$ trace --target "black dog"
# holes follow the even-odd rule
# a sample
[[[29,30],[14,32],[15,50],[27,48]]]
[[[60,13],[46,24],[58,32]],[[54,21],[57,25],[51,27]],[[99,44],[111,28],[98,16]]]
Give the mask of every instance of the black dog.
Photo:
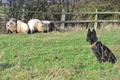
[[[93,52],[97,58],[100,63],[104,62],[108,62],[115,63],[116,59],[116,58],[109,48],[104,45],[99,41],[96,40],[98,39],[96,35],[96,32],[93,28],[92,32],[89,28],[88,30],[87,37],[87,43],[88,41],[91,45],[91,48]]]

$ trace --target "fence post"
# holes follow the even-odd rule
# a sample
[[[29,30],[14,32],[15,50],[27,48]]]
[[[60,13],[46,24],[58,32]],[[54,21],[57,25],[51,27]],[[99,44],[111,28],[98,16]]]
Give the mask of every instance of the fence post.
[[[63,8],[62,10],[61,21],[65,21],[65,9]],[[59,25],[61,26],[61,30],[64,30],[64,27],[65,23],[63,22]]]
[[[94,24],[94,28],[96,31],[98,23],[98,21],[97,23],[98,15],[99,14],[96,14],[95,17],[96,22]],[[97,8],[96,11],[97,12]]]
[[[22,14],[22,19],[26,18],[25,17],[25,9],[26,5],[23,5]]]

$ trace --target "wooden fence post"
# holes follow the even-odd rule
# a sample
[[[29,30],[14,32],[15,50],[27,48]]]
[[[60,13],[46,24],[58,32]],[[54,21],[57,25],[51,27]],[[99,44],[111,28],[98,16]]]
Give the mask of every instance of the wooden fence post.
[[[98,21],[97,23],[98,15],[99,14],[96,14],[95,17],[96,22],[94,24],[94,28],[96,31],[98,23]],[[97,12],[97,8],[96,11]]]
[[[65,9],[63,8],[62,10],[61,21],[65,21]],[[61,26],[61,30],[64,30],[65,23],[63,22],[59,25]]]
[[[26,18],[25,17],[25,9],[26,5],[23,5],[22,14],[22,19]]]

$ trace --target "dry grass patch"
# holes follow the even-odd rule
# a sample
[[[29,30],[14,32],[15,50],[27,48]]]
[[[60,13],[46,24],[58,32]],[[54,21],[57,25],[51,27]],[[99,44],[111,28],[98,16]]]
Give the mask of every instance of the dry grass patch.
[[[76,71],[68,68],[66,67],[64,68],[53,69],[49,71],[45,71],[46,74],[47,72],[47,77],[46,75],[45,80],[66,80],[64,79],[69,80],[70,76],[71,76],[75,75]],[[68,79],[65,78],[66,76],[67,78]]]

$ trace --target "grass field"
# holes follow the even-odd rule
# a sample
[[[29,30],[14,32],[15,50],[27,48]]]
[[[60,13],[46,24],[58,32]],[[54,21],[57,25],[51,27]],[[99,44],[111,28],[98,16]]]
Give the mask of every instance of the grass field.
[[[66,32],[57,32],[45,33],[27,34],[29,35],[21,34],[0,34],[0,80],[120,80],[120,62],[119,64],[120,58],[120,29],[112,29],[110,30],[97,30],[97,35],[99,40],[103,42],[105,45],[109,47],[117,58],[117,62],[114,64],[108,63],[104,63],[100,64],[92,52],[90,48],[90,44],[86,41],[86,36],[87,30],[82,30]]]

